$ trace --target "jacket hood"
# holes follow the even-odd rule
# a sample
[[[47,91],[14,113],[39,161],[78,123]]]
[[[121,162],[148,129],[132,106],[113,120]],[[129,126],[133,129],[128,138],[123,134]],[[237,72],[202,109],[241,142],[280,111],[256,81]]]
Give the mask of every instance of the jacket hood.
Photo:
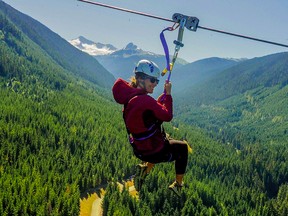
[[[120,104],[124,104],[128,103],[131,98],[137,95],[141,95],[146,94],[146,91],[142,89],[138,89],[131,86],[130,83],[120,78],[118,78],[115,82],[112,88],[112,91],[115,101]]]

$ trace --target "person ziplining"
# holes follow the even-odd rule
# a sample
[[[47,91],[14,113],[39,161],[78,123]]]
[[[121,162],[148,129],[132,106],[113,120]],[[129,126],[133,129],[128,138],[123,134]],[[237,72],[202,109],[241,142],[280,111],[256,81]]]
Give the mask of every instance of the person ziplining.
[[[112,89],[113,95],[117,103],[124,104],[123,117],[129,136],[129,140],[133,149],[134,155],[144,162],[137,165],[134,180],[135,190],[140,191],[142,185],[146,177],[152,168],[156,163],[175,161],[175,173],[176,171],[175,181],[168,187],[179,196],[181,189],[183,186],[183,179],[187,165],[188,155],[188,149],[187,142],[168,138],[161,123],[171,121],[173,117],[173,106],[171,92],[171,82],[166,82],[164,86],[165,92],[156,100],[147,94],[152,94],[159,81],[160,71],[158,67],[154,62],[147,60],[140,60],[137,65],[134,71],[135,75],[132,77],[130,83],[120,78],[117,79]]]
[[[188,159],[188,148],[190,148],[187,142],[173,139],[166,134],[162,125],[163,122],[170,122],[173,117],[173,105],[171,93],[171,89],[172,85],[170,81],[172,70],[180,49],[183,45],[182,41],[184,28],[195,31],[199,22],[198,18],[185,16],[181,14],[174,14],[172,19],[176,22],[172,27],[165,28],[160,34],[160,38],[165,52],[166,60],[166,66],[161,74],[159,67],[152,61],[144,59],[139,61],[134,70],[134,75],[129,82],[118,77],[112,88],[113,95],[116,102],[124,105],[123,116],[129,138],[129,142],[133,148],[134,155],[143,162],[137,165],[134,180],[135,190],[140,191],[146,177],[153,167],[158,163],[175,161],[175,180],[168,188],[180,197],[183,186],[183,180],[187,165]],[[169,50],[164,35],[165,30],[173,31],[179,27],[177,40],[174,41],[175,46],[175,50],[172,61],[170,62]],[[164,85],[164,92],[156,100],[148,94],[152,94],[159,81],[160,73],[163,77],[169,71],[168,77]],[[179,24],[175,28],[175,24]]]

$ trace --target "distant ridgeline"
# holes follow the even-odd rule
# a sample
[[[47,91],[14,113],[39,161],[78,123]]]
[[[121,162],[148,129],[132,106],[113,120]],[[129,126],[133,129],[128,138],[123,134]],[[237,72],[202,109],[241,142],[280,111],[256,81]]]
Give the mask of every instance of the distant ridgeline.
[[[92,57],[80,51],[72,46],[65,40],[55,33],[50,30],[46,27],[37,21],[15,10],[7,5],[3,2],[1,2],[2,13],[2,17],[4,20],[8,19],[13,22],[13,26],[23,33],[22,34],[21,42],[33,40],[34,49],[40,49],[46,56],[46,58],[50,58],[50,62],[52,60],[59,66],[70,72],[70,73],[93,82],[99,86],[108,87],[112,86],[114,79],[114,77],[101,65]],[[16,50],[19,54],[23,56],[27,58],[30,56],[25,56],[24,50]],[[26,46],[30,42],[25,42]],[[16,46],[18,44],[13,44]],[[7,28],[3,28],[7,30]]]
[[[241,129],[244,124],[251,130],[254,119],[259,129],[270,126],[265,135],[272,136],[273,129],[281,134],[280,123],[285,130],[287,119],[287,53],[245,61],[219,73],[210,84],[208,77],[202,84],[203,95],[200,87],[195,84],[191,91],[185,90],[186,101],[177,101],[184,105],[175,107],[175,111],[179,111],[175,120],[164,127],[172,137],[188,140],[193,148],[193,154],[189,155],[189,162],[182,197],[178,199],[166,188],[174,177],[173,164],[158,164],[148,177],[138,200],[131,197],[127,191],[119,192],[113,183],[125,179],[133,174],[135,165],[140,162],[132,155],[132,151],[126,139],[126,133],[121,114],[121,108],[112,99],[110,88],[115,78],[92,57],[78,50],[41,24],[0,1],[0,165],[0,215],[79,215],[79,201],[81,196],[86,196],[88,191],[94,191],[102,184],[108,184],[103,202],[103,211],[105,215],[259,215],[287,215],[288,207],[288,146],[274,141],[265,145],[258,141],[262,137],[254,129],[255,141],[250,139],[246,140],[244,135],[237,140],[240,146],[225,145],[206,135],[206,131],[188,125],[179,119],[208,128],[221,127],[217,136],[230,140],[233,127],[244,133],[247,128]],[[249,67],[251,72],[257,71],[261,74],[252,81],[253,76],[244,76]],[[268,76],[268,67],[274,70],[274,78]],[[224,73],[235,71],[227,81]],[[252,63],[257,60],[261,71]],[[243,76],[235,78],[237,72]],[[246,77],[247,85],[241,80]],[[220,125],[227,118],[227,124]],[[221,80],[227,85],[220,85]]]
[[[286,145],[288,142],[288,129],[287,125],[288,119],[288,52],[280,53],[252,59],[235,64],[225,69],[214,71],[213,73],[204,71],[203,77],[200,77],[201,69],[193,73],[186,72],[187,78],[193,80],[192,84],[182,86],[182,91],[175,96],[177,117],[188,123],[202,127],[206,129],[223,142],[232,142],[237,148],[244,143],[281,144]]]
[[[84,52],[88,53],[95,58],[110,72],[117,78],[120,77],[125,79],[129,79],[133,74],[134,67],[136,66],[136,63],[142,59],[148,59],[154,62],[161,68],[165,68],[165,58],[164,53],[161,55],[153,53],[149,51],[145,51],[140,48],[136,45],[131,42],[127,44],[127,46],[121,49],[118,49],[111,45],[107,44],[96,43],[87,39],[81,36],[76,39],[70,41],[71,44]],[[184,59],[178,58],[175,64],[175,68],[178,68],[188,63]]]

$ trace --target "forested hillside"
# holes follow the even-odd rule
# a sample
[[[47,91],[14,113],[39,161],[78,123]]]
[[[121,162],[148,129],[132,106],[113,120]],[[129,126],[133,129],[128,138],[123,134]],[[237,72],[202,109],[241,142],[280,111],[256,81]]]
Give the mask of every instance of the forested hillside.
[[[257,215],[261,216],[280,215],[288,215],[288,169],[287,165],[288,151],[287,146],[274,143],[270,146],[255,142],[251,145],[243,145],[240,150],[229,144],[215,141],[199,128],[190,126],[176,119],[171,123],[165,125],[166,131],[173,137],[188,140],[194,150],[189,156],[189,161],[182,198],[175,197],[167,188],[174,179],[174,164],[158,164],[147,178],[138,200],[129,196],[126,190],[121,194],[112,183],[125,179],[133,174],[135,165],[140,162],[132,155],[132,151],[126,139],[126,130],[122,119],[121,108],[112,99],[111,90],[95,84],[98,80],[90,82],[86,77],[70,71],[58,62],[41,46],[33,41],[2,11],[0,17],[0,128],[0,215],[79,215],[79,199],[89,191],[96,190],[99,186],[108,184],[103,204],[104,215],[184,215]]]
[[[236,65],[246,60],[247,59],[228,59],[213,57],[210,58],[202,59],[188,64],[178,69],[173,70],[173,88],[175,93],[183,94],[183,92],[189,92],[189,90],[192,86],[202,82],[216,75],[226,69]]]
[[[272,87],[278,85],[282,88],[288,84],[288,74],[287,70],[288,66],[288,52],[284,52],[256,58],[245,61],[232,67],[228,67],[225,71],[224,69],[220,74],[219,72],[214,76],[210,76],[209,80],[205,80],[197,85],[195,86],[189,86],[185,96],[191,98],[186,104],[196,104],[198,105],[203,103],[210,104],[230,97],[262,86],[265,87]],[[205,72],[202,76],[206,76]]]
[[[109,91],[72,74],[59,65],[42,49],[34,43],[1,12],[0,19],[1,28],[0,51],[0,129],[0,157],[0,215],[77,215],[79,211],[79,205],[80,193],[91,187],[95,187],[113,177],[120,178],[127,173],[131,173],[131,165],[127,165],[115,160],[107,160],[107,155],[114,155],[117,148],[117,154],[126,160],[132,160],[127,152],[126,147],[121,144],[125,142],[124,130],[121,115],[118,117],[114,115],[119,108],[112,101]]]
[[[107,87],[111,87],[115,78],[100,64],[92,57],[89,55],[80,51],[71,45],[65,40],[42,24],[30,17],[14,9],[8,5],[1,1],[0,2],[0,9],[5,19],[10,19],[17,28],[18,28],[41,49],[50,56],[50,58],[62,67],[67,70],[74,75],[79,76],[92,82],[100,86]]]
[[[287,121],[288,111],[287,107],[288,103],[288,53],[280,53],[276,54],[248,60],[224,71],[206,81],[193,86],[184,93],[176,98],[180,99],[176,103],[179,105],[177,110],[179,117],[187,123],[199,126],[209,131],[216,137],[224,142],[231,142],[238,147],[243,143],[277,143],[286,145],[288,142]]]

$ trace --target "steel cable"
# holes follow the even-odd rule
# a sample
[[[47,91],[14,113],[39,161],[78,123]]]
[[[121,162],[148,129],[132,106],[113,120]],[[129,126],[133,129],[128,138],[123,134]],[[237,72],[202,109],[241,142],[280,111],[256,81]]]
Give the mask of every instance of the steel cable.
[[[78,1],[86,3],[104,7],[117,10],[135,14],[144,16],[148,17],[165,21],[174,22],[172,19],[165,18],[158,16],[153,15],[141,12],[123,8],[105,4],[97,2],[86,0],[78,0]],[[211,31],[219,33],[237,37],[243,38],[256,41],[284,47],[288,48],[288,45],[275,42],[261,39],[243,35],[233,33],[225,31],[209,28],[201,26],[198,25],[198,28],[204,30]]]

